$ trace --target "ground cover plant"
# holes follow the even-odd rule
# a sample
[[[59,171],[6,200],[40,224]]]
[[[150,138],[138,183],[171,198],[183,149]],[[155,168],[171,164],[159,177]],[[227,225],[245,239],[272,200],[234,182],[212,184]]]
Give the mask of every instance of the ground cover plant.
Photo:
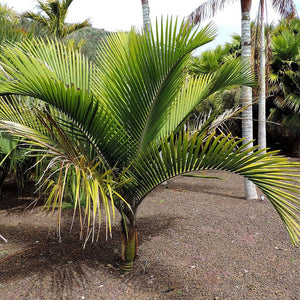
[[[271,202],[283,221],[294,244],[299,241],[300,228],[299,207],[298,163],[289,161],[273,152],[264,154],[255,147],[250,148],[229,134],[225,135],[216,130],[219,119],[216,111],[209,117],[196,132],[188,132],[183,125],[190,114],[201,101],[222,88],[235,85],[253,85],[254,81],[249,67],[238,59],[227,62],[215,74],[189,77],[187,72],[193,50],[212,40],[216,32],[212,24],[196,32],[181,23],[167,20],[156,27],[156,31],[143,34],[135,32],[112,34],[98,51],[98,61],[94,65],[81,54],[57,41],[44,42],[40,40],[27,41],[21,44],[2,46],[1,53],[0,93],[3,97],[0,106],[0,127],[3,132],[19,136],[24,144],[30,145],[29,154],[38,158],[36,163],[44,165],[44,171],[39,181],[40,185],[48,195],[45,206],[53,211],[58,210],[58,231],[60,232],[61,211],[64,195],[70,192],[74,202],[74,214],[77,209],[82,230],[80,234],[84,241],[98,239],[100,227],[102,206],[105,212],[107,232],[111,233],[111,220],[115,208],[120,212],[122,229],[121,254],[123,262],[120,269],[125,272],[131,271],[137,250],[136,214],[139,206],[148,194],[161,183],[175,176],[195,170],[212,169],[230,171],[241,175],[256,184]],[[22,95],[18,98],[11,95]]]

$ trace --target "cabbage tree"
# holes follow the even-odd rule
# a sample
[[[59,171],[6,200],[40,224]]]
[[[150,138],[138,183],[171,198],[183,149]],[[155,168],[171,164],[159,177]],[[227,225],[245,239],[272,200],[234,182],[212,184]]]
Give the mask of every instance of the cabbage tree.
[[[298,243],[300,234],[298,170],[299,164],[291,162],[273,152],[263,154],[229,135],[222,134],[214,127],[220,122],[215,112],[193,133],[186,131],[183,125],[190,114],[200,102],[220,89],[230,86],[243,84],[252,85],[253,80],[249,67],[238,59],[225,63],[215,74],[189,77],[187,73],[191,59],[192,51],[213,39],[216,32],[212,24],[196,32],[181,23],[167,20],[158,30],[140,34],[134,31],[112,34],[98,52],[98,62],[94,65],[81,54],[66,47],[58,41],[29,41],[18,45],[2,47],[1,56],[0,95],[14,94],[31,97],[31,101],[21,98],[3,97],[0,107],[0,130],[20,137],[30,145],[31,153],[39,157],[38,162],[44,164],[44,173],[39,182],[48,195],[46,207],[58,210],[58,221],[60,221],[62,201],[69,182],[72,186],[75,204],[86,240],[97,238],[101,221],[101,212],[104,208],[107,227],[110,231],[115,208],[120,212],[123,236],[121,243],[122,271],[131,271],[137,251],[136,215],[139,206],[148,194],[157,186],[172,177],[195,170],[213,169],[234,172],[247,178],[263,191],[281,217],[294,244]]]

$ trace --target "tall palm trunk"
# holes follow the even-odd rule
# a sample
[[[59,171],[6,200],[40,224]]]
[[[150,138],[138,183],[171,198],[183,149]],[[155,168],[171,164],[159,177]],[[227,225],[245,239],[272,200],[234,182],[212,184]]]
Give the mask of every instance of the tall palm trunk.
[[[260,149],[265,149],[267,145],[266,144],[266,81],[265,58],[265,44],[264,39],[265,41],[264,14],[264,0],[260,0],[260,28],[261,32],[260,33],[260,62],[259,67],[260,79],[260,83],[258,113],[258,144],[260,145]]]
[[[136,225],[135,218],[134,216],[133,219],[126,222],[123,218],[121,223],[122,227],[121,240],[121,255],[122,263],[120,268],[122,273],[127,273],[131,271],[133,267],[133,264],[137,254],[138,242]]]
[[[149,1],[147,0],[141,0],[142,4],[143,18],[143,26],[145,31],[150,31],[151,26],[150,17],[150,12]]]
[[[251,41],[250,18],[251,0],[241,0],[242,19],[241,24],[241,32],[242,30],[241,39],[241,51],[242,59],[250,64],[251,64]],[[244,139],[245,137],[244,144],[253,140],[253,132],[252,102],[252,88],[243,85],[242,90],[242,107],[248,107],[242,111],[242,135]],[[258,198],[255,185],[249,181],[250,180],[245,179],[245,194],[246,200],[254,199]],[[253,143],[249,143],[248,147],[252,147]]]

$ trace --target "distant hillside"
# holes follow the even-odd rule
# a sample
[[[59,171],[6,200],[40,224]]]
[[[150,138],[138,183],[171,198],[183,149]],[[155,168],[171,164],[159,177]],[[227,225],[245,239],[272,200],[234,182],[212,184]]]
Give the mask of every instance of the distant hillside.
[[[86,27],[78,30],[67,36],[66,40],[74,39],[77,45],[80,40],[85,40],[85,44],[82,46],[81,51],[86,55],[93,61],[95,58],[95,53],[99,44],[108,36],[111,32],[102,29],[90,27]],[[37,37],[46,38],[50,38],[49,34],[38,25],[35,25],[35,23],[28,19],[24,18],[20,18],[20,25],[26,32],[31,32],[33,36]]]
[[[105,38],[111,33],[102,29],[90,27],[86,27],[88,28],[83,28],[74,32],[68,36],[68,39],[74,39],[77,44],[82,38],[86,41],[85,45],[83,45],[81,49],[83,53],[87,55],[91,60],[95,60],[95,53],[97,49],[99,43],[105,39]]]

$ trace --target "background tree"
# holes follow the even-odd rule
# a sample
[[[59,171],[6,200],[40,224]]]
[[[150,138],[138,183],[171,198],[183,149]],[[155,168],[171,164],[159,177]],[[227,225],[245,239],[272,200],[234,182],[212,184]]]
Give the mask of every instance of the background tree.
[[[191,72],[198,75],[201,74],[212,74],[219,70],[221,66],[225,63],[229,55],[230,48],[229,44],[228,44],[224,46],[218,45],[215,49],[202,52],[198,57],[193,57],[191,66],[190,71]]]
[[[86,27],[90,27],[91,25],[88,19],[80,23],[70,24],[65,23],[66,15],[67,17],[68,10],[73,1],[74,0],[47,0],[45,1],[41,0],[37,0],[38,3],[39,13],[34,13],[30,11],[25,12],[22,16],[30,19],[37,23],[41,26],[44,27],[47,32],[54,35],[56,37],[61,39],[65,37],[71,33],[79,29]]]
[[[39,157],[39,162],[49,160],[40,182],[48,193],[46,207],[58,208],[58,222],[67,183],[73,182],[76,208],[79,212],[81,225],[86,228],[86,239],[97,237],[97,225],[101,224],[101,208],[106,209],[106,226],[111,227],[111,215],[116,207],[120,214],[123,232],[121,254],[123,261],[121,268],[125,272],[131,270],[137,250],[136,214],[139,206],[148,194],[157,186],[172,177],[195,170],[214,169],[235,172],[254,182],[267,196],[286,225],[293,243],[298,243],[300,234],[299,199],[299,186],[293,176],[298,173],[299,163],[290,162],[274,153],[252,153],[255,148],[249,148],[230,135],[218,134],[215,129],[219,123],[218,112],[214,112],[195,133],[191,134],[183,129],[183,125],[198,103],[224,87],[240,84],[253,85],[253,77],[248,67],[240,60],[232,60],[226,63],[213,75],[189,76],[187,72],[193,50],[212,40],[215,35],[215,28],[208,26],[197,32],[170,21],[161,25],[164,29],[153,34],[143,35],[134,32],[113,34],[107,39],[107,44],[100,49],[98,55],[101,59],[96,66],[86,60],[82,54],[66,47],[59,41],[34,41],[12,46],[3,47],[1,52],[0,95],[18,94],[35,98],[30,106],[23,98],[4,98],[0,103],[0,127],[2,132],[10,133],[23,138],[32,146],[32,154]],[[85,209],[81,208],[83,197],[85,201]]]
[[[299,37],[300,27],[300,19],[295,19],[291,21],[282,20],[277,27],[273,29],[271,42],[273,57],[271,62],[270,85],[270,102],[269,106],[270,114],[268,118],[269,122],[268,129],[272,139],[279,144],[283,151],[289,155],[299,155],[300,121],[299,111],[300,103],[300,89],[299,85],[300,79],[300,63],[299,59],[300,43]]]
[[[241,0],[241,14],[242,18],[241,25],[241,56],[244,61],[250,65],[251,61],[251,42],[250,19],[251,0]],[[252,106],[252,92],[251,87],[243,86],[241,95],[242,99],[242,105],[243,109],[242,116],[242,134],[245,139],[244,142],[250,147],[254,145],[252,143],[253,139]],[[219,10],[224,9],[225,5],[230,5],[235,1],[231,0],[226,1],[224,0],[209,0],[200,5],[199,7],[188,16],[188,20],[189,24],[196,24],[202,21],[207,18],[213,17]],[[258,198],[255,186],[249,181],[245,178],[245,192],[247,200],[252,199],[256,199]]]
[[[250,0],[240,0],[242,21],[241,22],[241,40],[242,58],[250,64],[251,60],[251,42],[250,19],[250,12],[252,1]],[[188,16],[188,21],[190,25],[199,23],[208,18],[214,17],[217,12],[223,9],[227,5],[231,5],[238,0],[208,0],[202,4]],[[242,87],[242,105],[244,109],[242,116],[242,133],[246,143],[247,143],[253,140],[253,136],[252,107],[251,108],[252,100],[252,92],[250,87]],[[295,10],[294,2],[290,0],[286,1],[282,0],[273,0],[272,3],[273,7],[283,16],[293,8]],[[254,185],[245,179],[246,199],[257,199],[257,193]],[[249,145],[250,148],[251,143]]]
[[[18,23],[18,19],[17,14],[14,10],[7,5],[3,4],[0,4],[0,19],[1,21],[5,20],[11,22],[12,24],[16,24]]]
[[[266,56],[265,49],[265,29],[264,22],[265,2],[264,0],[260,0],[260,41],[259,72],[259,86],[258,119],[258,144],[260,145],[260,149],[266,149],[267,145],[266,128],[266,76],[265,63],[266,59],[265,54]]]

